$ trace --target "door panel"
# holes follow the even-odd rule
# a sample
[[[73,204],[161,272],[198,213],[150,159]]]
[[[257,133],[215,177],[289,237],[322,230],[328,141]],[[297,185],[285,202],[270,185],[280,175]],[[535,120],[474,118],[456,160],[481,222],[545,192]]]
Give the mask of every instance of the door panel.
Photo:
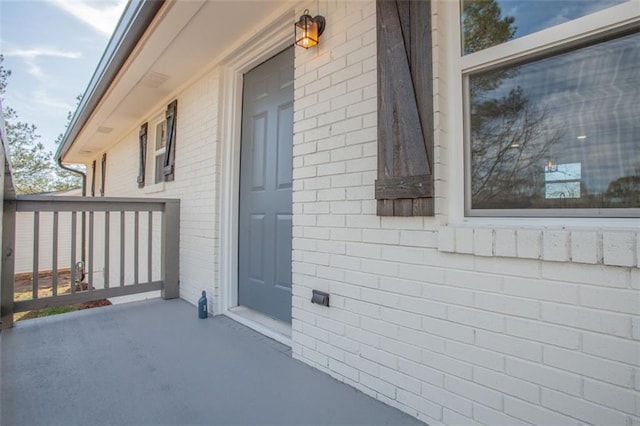
[[[293,128],[293,78],[294,74],[293,49],[289,48],[245,74],[244,79],[240,182],[239,255],[238,286],[239,304],[256,310],[283,321],[291,322],[291,250],[292,228],[292,160]]]
[[[291,103],[279,108],[278,113],[278,131],[277,154],[277,187],[283,189],[292,188],[292,164],[293,116],[293,104]]]
[[[251,137],[252,145],[251,160],[252,168],[251,172],[253,184],[252,186],[252,190],[265,190],[266,156],[267,122],[267,117],[265,113],[252,117],[253,124]]]
[[[291,288],[291,267],[292,261],[291,250],[276,250],[276,280],[275,285],[284,288]],[[290,244],[292,237],[292,215],[288,214],[278,214],[276,220],[276,243],[277,247],[285,247]]]
[[[263,284],[265,280],[264,269],[264,265],[262,251],[264,246],[265,224],[265,215],[261,214],[252,214],[250,218],[249,238],[252,243],[249,248],[249,254],[248,258],[249,264],[249,278]]]

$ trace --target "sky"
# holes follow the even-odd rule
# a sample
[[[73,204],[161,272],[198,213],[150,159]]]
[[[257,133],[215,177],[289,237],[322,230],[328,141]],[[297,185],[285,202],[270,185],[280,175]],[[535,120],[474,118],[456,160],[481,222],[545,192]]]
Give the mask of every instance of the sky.
[[[35,124],[41,137],[41,141],[47,149],[56,152],[55,140],[59,134],[64,132],[68,112],[75,110],[76,97],[84,92],[126,4],[126,0],[0,0],[0,52],[4,57],[3,67],[11,71],[6,92],[3,97],[3,104],[16,110],[20,121]]]

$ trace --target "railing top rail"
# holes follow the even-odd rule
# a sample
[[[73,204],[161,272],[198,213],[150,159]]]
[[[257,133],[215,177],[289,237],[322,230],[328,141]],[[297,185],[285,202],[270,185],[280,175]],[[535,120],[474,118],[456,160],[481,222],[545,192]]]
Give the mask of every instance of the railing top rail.
[[[164,211],[167,204],[180,203],[179,199],[137,198],[109,197],[87,197],[65,196],[41,195],[21,195],[16,197],[16,210],[19,211],[91,211]]]
[[[48,195],[42,194],[44,195],[18,195],[16,200],[21,201],[62,201],[98,203],[108,202],[123,203],[136,203],[141,202],[156,203],[179,202],[179,199],[164,198],[122,197],[92,197],[70,196],[64,196]]]

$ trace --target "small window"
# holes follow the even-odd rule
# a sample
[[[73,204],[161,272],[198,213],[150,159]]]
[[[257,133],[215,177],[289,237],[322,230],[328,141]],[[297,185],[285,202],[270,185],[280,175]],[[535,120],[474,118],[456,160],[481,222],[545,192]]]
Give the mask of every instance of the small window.
[[[155,131],[155,143],[154,156],[155,172],[154,174],[155,184],[164,182],[163,167],[164,167],[166,148],[166,121],[164,120],[156,124]]]

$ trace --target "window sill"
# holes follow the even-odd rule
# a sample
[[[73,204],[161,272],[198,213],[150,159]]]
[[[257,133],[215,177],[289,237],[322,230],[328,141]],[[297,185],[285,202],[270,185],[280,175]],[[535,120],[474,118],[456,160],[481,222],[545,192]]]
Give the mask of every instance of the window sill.
[[[628,267],[640,267],[640,230],[636,228],[576,227],[572,228],[564,226],[494,226],[475,224],[449,225],[440,228],[438,232],[438,251],[449,253],[468,254],[489,257],[500,257],[601,265]]]
[[[146,186],[142,188],[143,195],[144,194],[152,194],[162,192],[166,191],[165,190],[165,182],[155,184]]]

